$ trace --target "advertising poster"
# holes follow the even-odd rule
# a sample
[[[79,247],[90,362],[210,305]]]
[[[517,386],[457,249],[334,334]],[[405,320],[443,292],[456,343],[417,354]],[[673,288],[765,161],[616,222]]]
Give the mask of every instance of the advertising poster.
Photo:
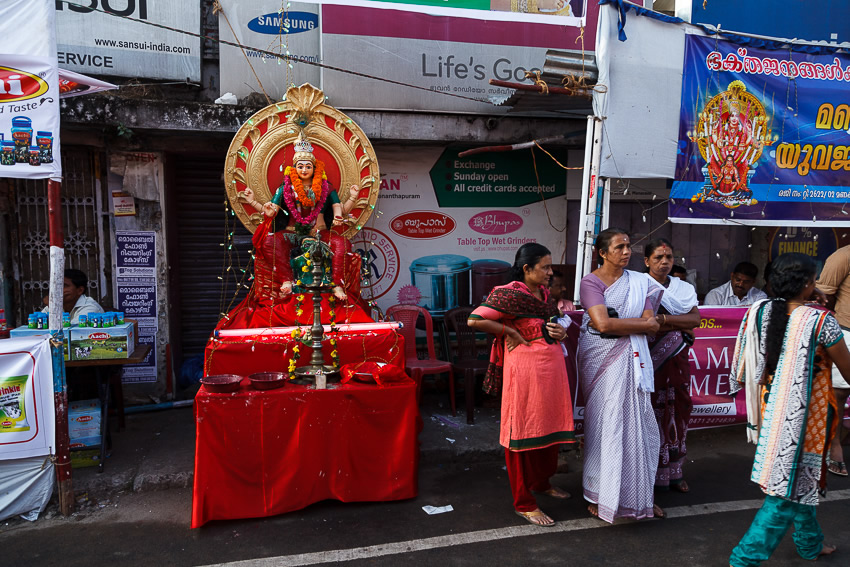
[[[8,0],[0,4],[0,34],[3,38],[3,46],[0,50],[0,177],[36,179],[51,178],[57,180],[61,179],[61,163],[59,147],[59,82],[57,67],[55,36],[52,32],[54,25],[53,1],[47,0]]]
[[[122,368],[122,383],[131,383],[156,382],[157,378],[156,335],[156,327],[139,327],[139,345],[149,345],[150,349],[143,362],[138,364],[130,365],[124,365]]]
[[[494,106],[490,99],[502,101],[514,90],[488,84],[490,79],[518,82],[527,81],[525,72],[541,70],[548,49],[566,50],[581,53],[583,43],[592,51],[595,26],[582,27],[587,22],[585,1],[548,0],[538,3],[538,14],[520,14],[511,11],[511,2],[397,2],[375,1],[330,2],[290,2],[283,11],[279,2],[268,0],[247,3],[230,0],[221,3],[235,32],[235,36],[220,16],[222,40],[235,41],[237,35],[245,49],[222,45],[220,61],[222,93],[231,92],[240,98],[264,90],[272,98],[282,98],[288,85],[308,82],[321,88],[330,98],[329,103],[339,108],[504,113],[508,109]],[[296,61],[290,64],[256,50],[291,55]],[[599,11],[595,3],[590,9],[594,15]],[[322,62],[323,68],[308,63]]]
[[[91,74],[200,82],[200,38],[145,24],[159,24],[200,34],[201,15],[199,2],[176,2],[168,0],[124,0],[120,2],[105,0],[78,0],[74,2],[56,2],[56,31],[59,65],[73,71]]]
[[[478,305],[494,286],[503,284],[518,247],[527,242],[539,242],[553,251],[553,257],[559,258],[565,249],[566,189],[566,171],[541,153],[537,153],[537,176],[530,151],[479,154],[466,159],[457,155],[467,147],[423,147],[402,149],[382,149],[380,153],[382,176],[377,212],[351,242],[367,260],[370,277],[362,292],[364,298],[375,301],[384,310],[397,303],[422,305],[437,317],[455,306]]]
[[[53,375],[49,336],[42,335],[33,337],[15,338],[0,341],[0,460],[49,455],[55,444],[55,419],[53,395]]]
[[[250,2],[240,2],[236,0],[219,0],[231,26],[219,15],[219,32],[222,40],[242,44],[246,50],[221,43],[219,50],[221,93],[231,92],[240,99],[254,92],[264,92],[276,99],[282,99],[290,84],[300,85],[306,82],[321,88],[321,72],[318,66],[287,62],[271,55],[263,54],[259,50],[290,56],[298,60],[321,62],[321,34],[319,24],[319,5],[301,2],[287,2],[288,10],[283,13],[281,2],[276,0],[257,0]],[[262,89],[257,81],[257,76],[262,84]]]
[[[816,226],[850,226],[850,145],[846,137],[850,124],[850,102],[847,98],[847,85],[850,80],[850,56],[843,53],[820,55],[746,47],[715,39],[686,35],[679,135],[679,149],[669,211],[671,221],[716,224],[730,221],[753,225]]]
[[[139,326],[138,345],[151,344],[151,349],[144,362],[136,365],[126,365],[122,367],[122,381],[126,383],[141,382],[155,382],[157,378],[156,351],[157,309],[156,256],[156,233],[145,231],[116,231],[117,302],[126,319],[136,320]]]

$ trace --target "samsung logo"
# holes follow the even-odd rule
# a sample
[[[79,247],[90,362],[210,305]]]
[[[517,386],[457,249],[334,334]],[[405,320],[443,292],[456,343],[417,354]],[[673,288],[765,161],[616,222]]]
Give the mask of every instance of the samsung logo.
[[[318,28],[318,15],[306,12],[289,12],[285,14],[280,14],[275,12],[257,17],[248,23],[248,27],[252,32],[275,35],[282,34],[294,34],[312,30]]]

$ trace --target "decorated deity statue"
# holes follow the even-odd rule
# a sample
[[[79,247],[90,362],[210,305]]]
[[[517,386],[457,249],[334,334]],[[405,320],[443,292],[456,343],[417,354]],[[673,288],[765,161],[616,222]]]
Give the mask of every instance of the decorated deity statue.
[[[226,161],[225,181],[234,212],[254,234],[254,281],[247,298],[223,318],[218,328],[249,328],[309,323],[312,309],[304,309],[304,299],[311,259],[309,251],[320,245],[329,271],[328,281],[321,282],[334,291],[323,295],[322,320],[329,324],[334,316],[338,321],[369,322],[360,293],[360,256],[354,252],[349,239],[361,228],[374,210],[379,190],[379,175],[375,154],[364,133],[345,115],[324,103],[324,93],[310,84],[288,89],[285,101],[270,105],[256,114],[237,132]],[[335,187],[346,187],[338,194]]]
[[[337,193],[329,183],[325,174],[325,164],[314,157],[313,146],[302,135],[294,145],[293,166],[287,166],[284,172],[284,180],[270,201],[262,204],[255,200],[254,192],[248,186],[239,196],[256,210],[262,210],[267,220],[261,237],[271,228],[271,221],[280,214],[286,216],[286,231],[295,237],[287,239],[297,252],[300,248],[299,238],[307,235],[324,237],[330,246],[334,240],[338,250],[345,248],[345,244],[338,241],[342,238],[337,232],[327,233],[328,221],[335,228],[353,222],[350,212],[356,205],[360,190],[359,185],[351,184],[346,202],[342,204]],[[336,266],[334,294],[338,300],[346,300],[346,292],[342,285],[345,279],[344,267]],[[284,298],[291,294],[299,275],[295,269],[292,279],[282,281],[279,290],[280,297]],[[352,274],[352,279],[357,280],[356,275]],[[296,258],[301,254],[292,254]]]

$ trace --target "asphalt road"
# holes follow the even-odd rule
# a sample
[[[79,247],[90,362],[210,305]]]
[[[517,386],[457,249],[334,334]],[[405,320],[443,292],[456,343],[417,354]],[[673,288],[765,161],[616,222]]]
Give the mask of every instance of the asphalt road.
[[[119,494],[108,501],[89,502],[71,518],[58,517],[53,509],[34,524],[16,519],[0,524],[0,548],[11,566],[88,566],[97,564],[194,566],[220,564],[244,566],[343,564],[348,565],[572,565],[653,566],[664,565],[727,566],[729,553],[747,528],[763,495],[748,479],[753,449],[745,444],[742,428],[692,433],[690,440],[690,459],[686,472],[692,490],[689,494],[661,493],[656,500],[669,513],[667,519],[609,525],[589,517],[580,494],[580,462],[569,454],[570,473],[557,475],[552,481],[575,495],[571,500],[559,501],[541,495],[539,505],[559,522],[553,529],[530,527],[513,513],[506,473],[501,462],[426,467],[420,471],[420,497],[402,502],[349,504],[326,501],[286,515],[263,519],[213,522],[197,530],[190,530],[191,489],[175,489],[159,492]],[[824,565],[850,565],[850,481],[830,475],[831,497],[819,507],[818,516],[828,541],[839,546],[839,552],[818,562]],[[808,564],[797,556],[789,533],[767,565],[798,566]],[[455,510],[437,515],[426,515],[421,506],[450,506]]]

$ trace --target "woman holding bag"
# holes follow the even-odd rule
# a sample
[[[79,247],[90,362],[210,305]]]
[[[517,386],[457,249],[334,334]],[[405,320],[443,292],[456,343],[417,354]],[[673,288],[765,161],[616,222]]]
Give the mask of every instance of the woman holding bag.
[[[469,326],[477,330],[496,335],[490,365],[485,381],[491,391],[501,390],[500,444],[505,447],[506,462],[516,513],[530,523],[541,526],[554,526],[554,520],[540,509],[532,492],[542,493],[557,499],[570,498],[569,493],[550,484],[549,478],[556,473],[559,444],[575,442],[570,391],[560,343],[567,331],[553,320],[560,314],[549,296],[547,285],[552,274],[552,258],[548,249],[536,243],[527,243],[518,248],[512,270],[514,282],[493,289],[483,304],[473,311],[468,320]]]

